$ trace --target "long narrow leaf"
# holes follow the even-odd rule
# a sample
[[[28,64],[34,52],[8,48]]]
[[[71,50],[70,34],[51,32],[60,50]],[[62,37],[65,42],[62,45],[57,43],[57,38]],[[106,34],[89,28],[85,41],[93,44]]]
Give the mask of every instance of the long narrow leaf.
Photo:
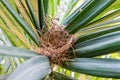
[[[73,62],[68,62],[68,64],[65,64],[61,67],[63,67],[70,70],[77,72],[91,75],[96,76],[102,77],[113,78],[120,78],[120,73],[119,68],[120,70],[120,63],[119,65],[120,61],[119,59],[105,59],[97,58],[99,59],[95,58],[75,58]]]
[[[64,29],[68,30],[71,34],[77,33],[76,32],[89,22],[93,19],[104,10],[114,2],[116,1],[114,0],[101,0],[97,1],[99,0],[95,0],[91,3],[90,4],[90,5],[85,8],[71,23],[67,25],[68,26]]]
[[[19,57],[28,58],[33,57],[38,55],[34,52],[29,50],[24,50],[26,49],[12,47],[4,46],[0,46],[0,55],[5,56]]]
[[[35,26],[38,31],[39,31],[40,33],[41,29],[37,20],[34,14],[33,8],[32,7],[29,1],[30,0],[25,0],[29,10],[32,18]]]
[[[104,11],[98,16],[95,18],[97,19],[101,18],[103,15],[109,12],[120,8],[119,4],[120,6],[120,0],[117,0],[113,3],[115,4],[113,4],[108,8]]]
[[[50,66],[48,58],[44,56],[36,56],[38,57],[34,57],[30,59],[25,62],[20,66],[9,76],[8,76],[7,80],[41,80],[50,73]]]
[[[37,37],[33,31],[29,26],[29,25],[25,23],[23,19],[20,17],[18,13],[13,10],[13,9],[7,1],[8,0],[1,0],[1,1],[3,4],[8,10],[11,14],[18,22],[28,34],[33,40],[33,42],[34,40],[36,44],[39,45],[39,42]]]
[[[4,57],[5,63],[3,65],[4,72],[8,72],[9,71],[11,67],[10,64],[9,57],[4,56],[6,57]],[[12,70],[11,68],[11,70],[10,73]]]
[[[76,43],[79,43],[84,41],[87,40],[97,37],[98,37],[105,34],[113,32],[118,31],[120,30],[120,26],[118,25],[114,26],[112,26],[108,28],[100,30],[95,32],[91,32],[91,33],[84,36],[78,38]]]
[[[55,16],[57,12],[57,6],[58,8],[57,1],[60,1],[58,0],[50,0],[49,5],[49,13],[51,16]]]
[[[44,6],[44,10],[45,14],[48,14],[49,5],[49,1],[51,0],[43,0]]]
[[[22,32],[22,29],[21,32],[16,28],[16,25],[13,25],[12,23],[16,23],[14,21],[12,23],[8,21],[8,20],[5,15],[2,15],[2,17],[0,16],[0,19],[3,20],[1,22],[3,22],[2,25],[0,26],[4,32],[4,33],[6,33],[7,36],[8,36],[9,39],[10,39],[10,41],[12,42],[12,44],[14,44],[14,47],[15,45],[22,45],[20,43],[22,41],[28,48],[31,48],[30,45],[24,36],[24,35],[22,35],[22,33],[21,33]],[[0,13],[3,14],[3,13]],[[2,18],[2,17],[4,17]],[[3,18],[5,18],[3,19]],[[5,19],[5,20],[4,20]],[[7,21],[7,22],[6,21]],[[11,25],[12,24],[12,25]],[[14,37],[13,37],[14,36]],[[12,38],[11,38],[12,37]]]
[[[90,23],[86,25],[87,27],[92,26],[92,27],[102,23],[109,20],[113,19],[120,16],[119,12],[120,14],[120,9],[119,9],[117,10],[116,10],[113,12],[97,20]]]
[[[81,12],[88,4],[92,2],[92,0],[83,0],[85,1],[81,4],[83,5],[81,5],[72,13],[70,13],[72,14],[67,17],[62,21],[61,22],[62,25],[66,25],[72,22]]]
[[[2,23],[4,20],[1,21],[1,20],[2,19],[0,15],[0,23],[3,25],[0,25],[1,30],[5,33],[3,34],[7,36],[9,41],[10,41],[13,46],[20,46],[20,44],[18,44],[22,41],[18,41],[16,40],[17,38],[14,34],[10,32],[8,28],[6,28],[7,26],[3,24],[5,23]],[[6,43],[9,45],[9,42]],[[11,37],[12,37],[12,38],[11,39]]]
[[[120,31],[115,31],[117,32],[114,32],[101,36],[88,40],[84,41],[74,45],[75,50],[74,50],[76,54],[76,57],[93,57],[102,55],[107,54],[114,52],[116,52],[120,50]]]
[[[116,28],[117,26],[119,26],[120,23],[120,18],[114,19],[102,23],[95,26],[94,26],[93,27],[91,26],[91,27],[87,27],[82,29],[78,31],[80,31],[75,34],[76,37],[77,37],[78,41],[80,40],[80,43],[81,41],[86,41],[84,39],[85,36],[87,38],[87,36],[88,36],[88,39],[90,39],[95,37],[100,36],[104,34],[109,33],[109,30],[112,30],[112,28],[114,28],[114,27]],[[94,36],[88,36],[88,35],[94,34]],[[103,31],[103,33],[97,34],[98,33]],[[83,40],[80,40],[79,38],[82,38]],[[112,32],[114,32],[114,30]],[[115,31],[117,31],[116,29]],[[118,29],[119,30],[119,29]],[[108,32],[107,31],[108,31]],[[96,34],[96,35],[95,35]],[[82,37],[83,37],[83,38]],[[86,39],[87,40],[87,39]]]
[[[34,29],[34,25],[32,21],[32,19],[27,9],[26,10],[27,6],[26,4],[22,2],[24,0],[20,1],[22,0],[14,0],[15,3],[19,11],[19,12],[22,16],[22,17],[25,21],[27,23]],[[25,5],[26,5],[26,6],[25,7]],[[35,30],[34,31],[35,33]],[[36,33],[37,33],[37,32],[36,31]]]
[[[38,0],[38,5],[39,17],[39,22],[41,29],[43,28],[44,24],[44,14],[45,16],[44,11],[44,7],[43,0]]]
[[[14,0],[8,0],[12,7],[17,11],[18,11],[17,6],[15,4]]]

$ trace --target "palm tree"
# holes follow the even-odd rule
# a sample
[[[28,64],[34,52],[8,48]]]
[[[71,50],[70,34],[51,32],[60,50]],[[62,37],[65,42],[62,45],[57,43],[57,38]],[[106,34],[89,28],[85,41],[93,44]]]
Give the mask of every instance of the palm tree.
[[[120,78],[120,59],[110,59],[113,55],[106,55],[112,53],[120,51],[120,30],[119,32],[120,27],[119,23],[120,19],[120,8],[120,0],[82,0],[83,4],[79,5],[82,2],[78,0],[70,0],[67,11],[63,12],[63,16],[59,15],[60,5],[61,0],[0,0],[0,33],[2,34],[0,38],[1,43],[0,50],[0,74],[8,74],[5,80],[51,80],[49,79],[58,80],[77,80],[77,79],[61,74],[59,70],[66,69],[66,71],[70,73],[68,70],[79,73],[100,77],[107,78]],[[119,53],[113,54],[119,57]],[[57,14],[58,18],[55,17]]]

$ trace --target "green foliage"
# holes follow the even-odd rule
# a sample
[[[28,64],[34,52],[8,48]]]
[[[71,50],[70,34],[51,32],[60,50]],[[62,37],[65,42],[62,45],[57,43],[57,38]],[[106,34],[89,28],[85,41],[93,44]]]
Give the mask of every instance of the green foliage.
[[[35,34],[31,28],[30,28],[28,24],[27,25],[23,19],[22,19],[18,13],[17,14],[15,10],[14,12],[14,10],[6,0],[1,0],[1,1],[3,4],[8,10],[11,14],[23,28],[28,34],[29,36],[30,34],[30,36],[38,46],[39,44],[38,40]]]
[[[79,12],[79,15],[75,16],[75,19],[70,22],[65,29],[67,30],[72,34],[76,33],[76,32],[88,23],[98,15],[110,5],[116,0],[104,0],[106,1],[101,0],[97,1],[98,0],[94,0],[84,9],[83,10],[80,14]]]
[[[103,58],[105,59],[97,58],[76,58],[74,59],[73,60],[73,61],[68,63],[69,65],[66,64],[61,67],[63,67],[67,69],[81,73],[89,74],[90,75],[102,77],[105,77],[112,78],[110,77],[115,78],[120,78],[119,73],[120,75],[120,72],[118,71],[120,67],[119,62],[120,64],[120,60],[119,59],[113,60],[115,59],[107,59]]]
[[[95,80],[100,79],[96,77],[111,78],[120,78],[119,73],[120,75],[120,64],[119,66],[120,60],[118,59],[107,59],[110,58],[119,58],[119,54],[117,54],[107,55],[105,54],[108,54],[116,52],[120,50],[120,14],[120,8],[119,3],[120,5],[120,0],[83,0],[83,5],[78,4],[82,2],[78,0],[71,0],[69,4],[68,5],[68,10],[62,17],[58,24],[63,25],[65,26],[65,30],[66,30],[71,34],[75,35],[76,41],[75,43],[72,47],[74,48],[70,50],[70,54],[74,57],[69,61],[67,62],[63,62],[61,67],[63,67],[63,69],[59,67],[55,67],[57,71],[53,71],[50,69],[54,66],[51,66],[49,59],[45,56],[41,55],[37,55],[36,48],[41,47],[39,39],[42,35],[42,30],[46,29],[46,25],[50,25],[51,24],[46,24],[45,20],[46,18],[45,16],[54,18],[54,20],[56,16],[59,12],[61,3],[62,0],[0,0],[0,27],[2,34],[0,34],[0,40],[3,44],[0,45],[0,74],[4,75],[9,73],[11,74],[5,77],[8,80],[48,80],[52,78],[55,80],[77,80],[77,79],[70,77],[72,74],[73,77],[73,73],[76,78],[80,77],[80,79]],[[78,73],[82,73],[85,74],[95,76],[97,77],[85,76],[79,76],[79,74]],[[64,75],[65,74],[70,75],[70,76],[68,76]],[[77,73],[76,73],[73,72],[79,72]],[[105,55],[107,56],[101,56]],[[97,57],[95,58],[92,57]],[[69,69],[67,70],[64,69]]]
[[[2,74],[2,65],[0,65],[0,74]]]
[[[8,80],[22,80],[20,79],[25,80],[39,80],[43,79],[46,75],[50,73],[50,67],[49,63],[48,58],[47,58],[44,56],[39,56],[32,58],[28,60],[16,69],[7,79]]]

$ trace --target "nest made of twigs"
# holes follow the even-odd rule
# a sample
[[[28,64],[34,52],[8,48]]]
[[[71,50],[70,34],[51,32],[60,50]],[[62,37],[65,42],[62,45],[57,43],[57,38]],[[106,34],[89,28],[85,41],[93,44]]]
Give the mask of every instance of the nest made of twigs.
[[[42,46],[36,49],[38,50],[36,50],[38,54],[41,54],[46,56],[49,57],[51,64],[56,64],[61,65],[61,62],[68,61],[70,57],[69,53],[68,55],[67,53],[68,53],[70,48],[71,48],[74,43],[76,39],[75,39],[74,35],[71,35],[67,32],[69,31],[64,30],[64,28],[59,26],[60,25],[55,24],[50,27],[52,28],[47,29],[47,31],[43,33],[42,34],[40,38],[39,38],[41,45]]]

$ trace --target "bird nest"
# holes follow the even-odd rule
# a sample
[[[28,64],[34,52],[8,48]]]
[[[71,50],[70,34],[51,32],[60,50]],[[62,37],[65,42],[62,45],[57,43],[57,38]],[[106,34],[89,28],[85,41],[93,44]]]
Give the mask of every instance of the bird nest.
[[[71,35],[67,32],[69,31],[64,30],[64,28],[54,24],[54,25],[51,26],[51,28],[47,29],[48,30],[44,32],[39,39],[41,44],[41,47],[37,48],[37,53],[40,54],[47,56],[50,60],[51,64],[56,64],[61,65],[61,62],[64,62],[69,60],[70,59],[70,55],[68,53],[70,48],[72,48],[72,46],[74,43],[76,39],[75,39],[74,35]]]

